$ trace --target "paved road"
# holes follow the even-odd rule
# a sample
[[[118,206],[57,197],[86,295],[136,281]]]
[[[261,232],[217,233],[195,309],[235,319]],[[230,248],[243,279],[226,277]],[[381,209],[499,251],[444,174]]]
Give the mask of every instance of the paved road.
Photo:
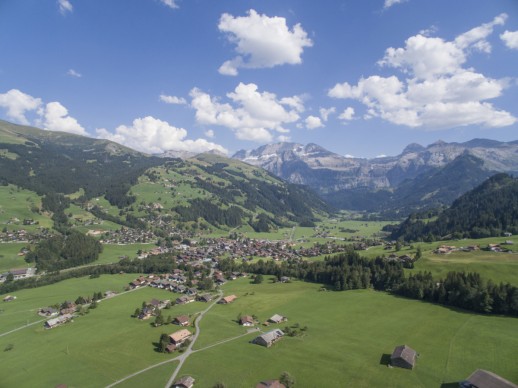
[[[177,357],[179,361],[179,365],[178,365],[168,381],[165,387],[168,388],[172,385],[177,375],[186,359],[190,356],[193,352],[192,348],[199,336],[201,331],[199,324],[204,315],[221,299],[222,295],[222,291],[219,291],[219,297],[209,306],[203,311],[200,314],[195,320],[195,334],[192,340],[187,349],[181,356]]]

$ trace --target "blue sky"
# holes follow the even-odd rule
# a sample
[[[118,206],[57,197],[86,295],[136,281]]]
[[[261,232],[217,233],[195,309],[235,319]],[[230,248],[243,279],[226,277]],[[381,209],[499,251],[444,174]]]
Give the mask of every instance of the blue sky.
[[[518,4],[515,0],[342,0],[317,2],[313,0],[0,0],[0,117],[11,122],[110,139],[147,153],[158,153],[169,149],[199,152],[214,148],[230,153],[277,141],[313,142],[339,154],[366,157],[399,154],[407,144],[415,142],[425,145],[441,140],[463,142],[477,137],[507,141],[518,140]]]

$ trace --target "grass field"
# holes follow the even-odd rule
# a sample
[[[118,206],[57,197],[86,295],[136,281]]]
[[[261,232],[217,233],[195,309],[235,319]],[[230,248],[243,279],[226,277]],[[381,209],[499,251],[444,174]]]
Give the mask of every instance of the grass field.
[[[193,353],[180,371],[179,376],[189,374],[196,378],[198,387],[210,387],[217,382],[224,382],[227,387],[252,387],[260,380],[278,377],[282,371],[287,371],[297,379],[297,387],[436,387],[461,380],[477,368],[489,369],[515,382],[518,378],[515,361],[518,357],[518,320],[514,318],[496,317],[477,315],[368,290],[340,292],[318,292],[319,285],[300,282],[286,283],[270,283],[267,276],[263,284],[253,286],[247,278],[227,283],[223,288],[225,294],[236,294],[239,298],[231,305],[215,305],[202,320],[200,336]],[[2,387],[53,386],[64,383],[71,387],[97,387],[104,386],[140,370],[175,357],[155,352],[153,346],[161,334],[176,331],[177,326],[151,327],[149,321],[139,321],[129,317],[143,300],[173,298],[175,294],[151,288],[139,289],[101,302],[98,308],[66,325],[50,330],[43,329],[42,322],[5,335],[1,334],[42,318],[35,314],[35,309],[67,299],[109,289],[119,292],[135,275],[128,274],[75,279],[36,289],[16,291],[17,301],[2,304],[3,311],[0,315],[0,350],[12,343],[13,350],[3,352],[0,370]],[[236,323],[237,314],[254,314],[262,322],[276,313],[287,316],[290,322],[260,328],[264,330],[296,323],[308,328],[305,336],[283,339],[269,349],[248,343],[256,334],[250,334],[212,347],[208,346],[246,333],[245,329]],[[131,378],[117,386],[123,387],[163,386],[175,368],[174,363],[168,363]],[[420,354],[415,370],[392,369],[383,364],[387,356],[399,344],[408,344]],[[195,314],[205,308],[206,304],[196,302],[166,310],[165,315]]]
[[[33,231],[40,227],[51,228],[53,224],[52,220],[48,217],[32,211],[31,208],[36,208],[41,209],[41,199],[34,192],[16,187],[12,185],[0,186],[0,229],[6,228],[11,231],[14,230],[24,229],[28,231]],[[38,222],[38,225],[23,225],[23,219],[31,219]]]
[[[29,246],[25,243],[0,243],[0,273],[11,269],[29,267],[31,266],[27,263],[26,263],[23,256],[17,256],[21,248]]]

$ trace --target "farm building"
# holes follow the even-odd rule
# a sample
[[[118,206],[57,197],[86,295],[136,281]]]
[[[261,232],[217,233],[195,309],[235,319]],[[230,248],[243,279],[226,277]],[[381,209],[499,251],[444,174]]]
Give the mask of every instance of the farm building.
[[[211,294],[205,294],[201,296],[200,296],[198,300],[202,302],[210,302],[213,298]]]
[[[176,324],[182,326],[188,326],[189,324],[189,317],[185,315],[180,315],[182,316],[175,317],[172,322],[174,324]]]
[[[254,320],[252,316],[245,315],[240,318],[240,325],[244,326],[249,327],[254,325]]]
[[[458,384],[462,388],[518,388],[518,385],[515,384],[491,372],[482,369],[478,369],[470,375],[470,376],[465,380]]]
[[[399,367],[408,369],[412,369],[415,365],[417,353],[412,349],[406,345],[396,346],[391,356],[391,365]]]
[[[284,334],[280,329],[277,329],[270,331],[259,336],[252,340],[252,343],[267,347],[269,347],[279,340],[281,338],[285,335]]]
[[[174,382],[175,383],[171,386],[174,388],[192,388],[194,385],[195,380],[193,377],[189,376],[185,376]]]
[[[44,328],[49,329],[54,328],[70,321],[74,318],[71,314],[65,314],[58,317],[47,320],[44,324]]]
[[[230,295],[221,299],[218,303],[221,304],[228,304],[233,302],[233,301],[238,298],[234,295]]]
[[[190,331],[186,329],[182,329],[171,334],[169,336],[171,343],[177,346],[180,345],[186,341],[191,339],[192,335]]]
[[[287,320],[287,318],[278,314],[276,314],[274,315],[268,319],[268,322],[273,323],[279,323],[286,322]]]

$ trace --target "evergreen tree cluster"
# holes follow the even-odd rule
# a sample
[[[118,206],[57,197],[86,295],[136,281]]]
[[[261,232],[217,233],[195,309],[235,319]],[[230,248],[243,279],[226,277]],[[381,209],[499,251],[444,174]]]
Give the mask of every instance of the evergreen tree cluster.
[[[513,233],[518,233],[518,178],[514,178],[506,174],[497,174],[490,178],[481,185],[455,200],[451,206],[440,214],[436,220],[427,222],[418,214],[411,215],[390,235],[394,239],[403,239],[407,241],[432,241],[449,238],[481,238],[501,235],[506,232]]]
[[[36,246],[35,250],[28,253],[25,259],[28,262],[34,262],[39,271],[52,271],[84,265],[97,260],[99,255],[102,251],[102,245],[93,237],[87,236],[75,231],[71,231],[66,235],[58,235],[42,241]]]

